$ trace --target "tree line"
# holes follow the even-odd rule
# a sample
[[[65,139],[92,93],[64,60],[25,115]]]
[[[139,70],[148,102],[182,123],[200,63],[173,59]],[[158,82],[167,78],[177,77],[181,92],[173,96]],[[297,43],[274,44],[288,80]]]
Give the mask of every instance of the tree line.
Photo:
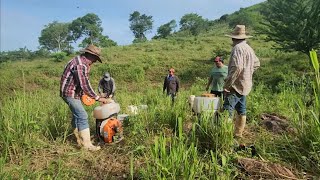
[[[277,43],[276,47],[282,50],[289,51],[299,51],[307,54],[312,49],[318,50],[320,46],[320,0],[268,0],[268,1],[246,8],[242,8],[232,14],[226,14],[215,20],[208,20],[195,13],[190,13],[186,14],[180,19],[179,24],[180,29],[176,30],[178,25],[176,21],[172,20],[162,25],[157,28],[157,34],[151,39],[161,39],[176,35],[185,36],[195,36],[207,32],[215,27],[216,24],[223,23],[227,23],[231,29],[237,24],[243,24],[257,33],[266,35],[266,41],[273,41]],[[69,23],[63,23],[56,21],[50,23],[44,27],[39,38],[39,53],[46,54],[45,52],[62,52],[71,53],[75,49],[70,45],[73,43],[79,43],[79,47],[84,47],[90,44],[94,44],[100,47],[118,46],[116,42],[110,39],[107,35],[103,35],[103,29],[101,26],[101,20],[95,13],[90,13],[76,19]],[[134,36],[133,44],[147,41],[146,34],[151,32],[153,28],[153,17],[136,11],[129,15],[130,29]],[[23,48],[18,51],[12,51],[13,54],[30,52]],[[11,52],[1,52],[0,57],[0,63],[4,56]]]
[[[41,47],[53,52],[70,51],[74,50],[70,43],[77,43],[81,38],[82,40],[78,47],[84,47],[90,44],[94,44],[100,47],[106,47],[115,46],[118,44],[109,38],[109,37],[102,34],[103,29],[101,26],[101,20],[95,13],[89,13],[82,17],[76,19],[69,23],[60,23],[56,21],[48,24],[41,32],[39,39],[40,48]],[[134,36],[133,44],[147,41],[146,34],[151,32],[153,25],[153,17],[136,11],[129,15],[130,29]],[[208,30],[211,21],[210,21],[195,13],[191,13],[183,16],[180,21],[180,31],[189,31],[191,35],[197,35]],[[174,33],[177,26],[176,20],[171,20],[171,21],[159,27],[156,34],[153,39],[165,38]]]
[[[80,42],[79,47],[84,47],[90,44],[94,44],[101,47],[105,47],[114,46],[118,44],[112,40],[107,36],[102,34],[103,28],[101,27],[102,21],[95,13],[90,13],[76,19],[69,23],[62,23],[55,21],[46,25],[44,29],[42,30],[40,35],[39,40],[40,47],[48,50],[54,52],[59,52],[63,51],[68,52],[72,52],[73,50],[72,43],[77,43],[82,38],[81,44]]]

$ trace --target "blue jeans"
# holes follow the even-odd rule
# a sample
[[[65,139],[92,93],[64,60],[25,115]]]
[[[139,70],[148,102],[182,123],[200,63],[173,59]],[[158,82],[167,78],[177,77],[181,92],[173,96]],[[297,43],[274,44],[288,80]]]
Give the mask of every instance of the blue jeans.
[[[226,95],[223,106],[226,111],[227,109],[229,113],[229,117],[231,118],[233,114],[233,111],[236,110],[239,115],[246,115],[246,96],[241,95],[238,93],[234,91],[232,91]]]
[[[88,115],[84,108],[80,99],[75,99],[71,97],[63,97],[63,100],[67,103],[69,107],[72,112],[73,118],[72,116],[72,121],[71,123],[73,128],[78,128],[79,131],[89,128],[88,119]]]

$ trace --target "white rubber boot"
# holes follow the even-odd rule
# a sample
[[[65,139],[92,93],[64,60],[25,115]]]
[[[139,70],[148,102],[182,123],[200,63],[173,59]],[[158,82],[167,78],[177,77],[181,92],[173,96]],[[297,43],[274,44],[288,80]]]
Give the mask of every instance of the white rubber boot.
[[[246,116],[244,115],[237,115],[235,123],[235,130],[234,132],[235,136],[241,138],[242,136],[242,134],[244,130],[246,122]]]
[[[76,140],[78,145],[81,146],[82,144],[82,139],[80,137],[79,133],[78,128],[75,128],[73,132],[74,136],[75,134]]]
[[[82,144],[84,148],[90,151],[96,151],[101,149],[101,147],[99,146],[95,146],[91,143],[90,136],[90,131],[88,127],[87,129],[85,129],[81,131],[79,131],[80,136],[82,139]]]

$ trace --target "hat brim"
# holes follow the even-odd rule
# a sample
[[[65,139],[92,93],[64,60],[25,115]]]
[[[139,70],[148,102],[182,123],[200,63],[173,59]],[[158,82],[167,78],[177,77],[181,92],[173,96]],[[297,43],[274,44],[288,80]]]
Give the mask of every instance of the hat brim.
[[[254,36],[242,35],[226,35],[224,36],[230,37],[234,39],[245,39],[253,37]]]
[[[99,62],[102,63],[102,58],[103,60],[102,56],[99,55],[87,49],[82,49],[80,52],[84,53],[85,52],[89,53],[96,56],[97,57]]]

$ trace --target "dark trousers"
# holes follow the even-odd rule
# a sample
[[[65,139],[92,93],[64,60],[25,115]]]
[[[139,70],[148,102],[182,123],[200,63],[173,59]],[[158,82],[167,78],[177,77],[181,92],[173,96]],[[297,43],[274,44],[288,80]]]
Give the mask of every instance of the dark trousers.
[[[222,97],[223,96],[223,92],[221,91],[214,91],[212,89],[210,93],[215,95],[217,97]]]
[[[170,92],[166,94],[168,95],[166,96],[170,96],[172,101],[172,103],[173,105],[176,97],[176,93],[171,92],[170,94]]]

